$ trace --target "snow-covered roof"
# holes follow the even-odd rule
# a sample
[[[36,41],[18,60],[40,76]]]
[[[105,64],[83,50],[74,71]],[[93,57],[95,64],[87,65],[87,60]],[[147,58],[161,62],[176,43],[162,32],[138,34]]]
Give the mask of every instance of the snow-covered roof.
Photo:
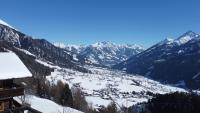
[[[26,101],[28,101],[31,105],[31,107],[43,113],[84,113],[82,112],[77,110],[69,107],[66,107],[59,105],[52,101],[47,99],[37,97],[33,95],[26,95]],[[18,97],[14,97],[15,100],[22,104],[22,102],[20,98]]]
[[[9,52],[0,52],[0,80],[8,79],[19,78],[31,77],[32,75],[25,65],[23,63],[15,53]]]

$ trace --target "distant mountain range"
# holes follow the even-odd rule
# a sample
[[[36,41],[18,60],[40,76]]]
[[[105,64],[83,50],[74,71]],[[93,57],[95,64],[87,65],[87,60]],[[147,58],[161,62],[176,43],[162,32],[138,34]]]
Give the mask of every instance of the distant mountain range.
[[[148,77],[167,83],[175,84],[175,85],[183,87],[188,87],[197,89],[200,88],[200,35],[191,31],[188,31],[176,39],[175,40],[171,39],[166,39],[156,44],[144,51],[134,56],[133,56],[127,60],[114,66],[113,67],[113,68],[123,70],[129,73],[139,74]]]
[[[55,46],[66,49],[68,51],[70,51],[77,55],[77,59],[79,59],[79,61],[83,63],[97,65],[101,66],[105,66],[110,67],[125,60],[126,60],[132,56],[144,51],[144,48],[141,46],[134,44],[124,44],[124,45],[112,43],[113,42],[104,41],[102,42],[97,42],[97,43],[85,46],[83,45],[65,45],[61,43],[54,43]]]

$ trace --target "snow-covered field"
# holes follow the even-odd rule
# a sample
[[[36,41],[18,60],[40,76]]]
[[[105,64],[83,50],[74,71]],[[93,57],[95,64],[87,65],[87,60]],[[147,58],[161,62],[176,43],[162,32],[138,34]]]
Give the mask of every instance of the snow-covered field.
[[[57,69],[49,76],[47,78],[51,83],[55,83],[56,84],[58,80],[60,80],[64,82],[69,84],[70,87],[77,87],[81,88],[85,95],[88,102],[92,104],[94,108],[98,108],[101,104],[102,105],[106,106],[113,101],[117,103],[119,107],[120,106],[125,106],[127,107],[137,103],[146,101],[151,98],[152,98],[151,94],[148,92],[155,93],[153,94],[158,93],[162,94],[171,92],[180,91],[186,91],[183,89],[174,87],[161,84],[160,83],[146,78],[141,76],[136,76],[127,74],[123,72],[114,70],[109,70],[104,68],[100,68],[87,66],[85,67],[90,70],[92,73],[84,73],[68,69]]]
[[[83,113],[83,112],[67,107],[63,107],[50,100],[41,98],[31,95],[26,95],[26,103],[27,101],[30,105],[31,103],[31,107],[43,113]],[[20,97],[15,97],[15,101],[16,100],[21,103]]]

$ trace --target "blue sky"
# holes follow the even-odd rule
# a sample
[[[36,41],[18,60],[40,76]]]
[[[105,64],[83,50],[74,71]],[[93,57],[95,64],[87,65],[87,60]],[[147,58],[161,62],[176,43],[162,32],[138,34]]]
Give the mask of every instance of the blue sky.
[[[187,31],[192,30],[195,32],[200,33],[200,1],[196,0],[1,0],[0,18],[21,31],[29,35],[33,36],[37,38],[44,38],[52,42],[60,42],[76,44],[90,44],[99,41],[111,41],[117,43],[127,43],[132,44],[132,43],[144,45],[146,48],[166,38],[170,37],[175,38]]]

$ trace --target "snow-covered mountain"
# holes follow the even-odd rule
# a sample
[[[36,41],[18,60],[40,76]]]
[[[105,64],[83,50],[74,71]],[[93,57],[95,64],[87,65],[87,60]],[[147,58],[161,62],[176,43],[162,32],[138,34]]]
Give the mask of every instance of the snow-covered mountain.
[[[2,20],[0,20],[0,40],[4,40],[11,43],[16,46],[20,46],[19,35],[15,29],[12,28],[14,27],[12,27],[8,24]]]
[[[81,63],[82,62],[89,64],[93,64],[103,66],[107,66],[109,67],[116,64],[128,59],[129,58],[134,55],[139,53],[143,51],[144,49],[143,47],[135,44],[129,45],[131,44],[126,44],[122,45],[109,42],[104,41],[102,42],[97,42],[97,43],[85,46],[81,45],[65,45],[61,43],[57,43],[53,44],[56,45],[58,47],[65,48],[65,49],[74,53],[77,54],[77,57]]]
[[[16,29],[4,21],[0,19],[0,24],[3,25],[7,26],[11,28]]]
[[[166,39],[154,45],[148,49],[135,56],[132,57],[126,61],[114,66],[114,68],[118,69],[125,70],[129,73],[133,73],[142,75],[150,77],[155,79],[158,80],[175,84],[181,83],[182,87],[199,88],[200,86],[200,78],[198,75],[200,69],[200,65],[199,61],[200,57],[200,51],[199,53],[200,47],[200,35],[191,31],[188,31],[176,39]]]
[[[167,38],[159,43],[157,44],[160,45],[166,45],[164,44],[170,45],[179,46],[186,43],[192,39],[200,36],[200,35],[192,31],[189,31],[185,33],[176,39],[175,40],[173,39]]]
[[[51,43],[44,39],[33,39],[32,37],[25,34],[19,31],[18,31],[5,22],[1,20],[0,23],[0,41],[1,43],[0,48],[4,48],[9,50],[12,49],[12,51],[17,52],[19,52],[19,50],[24,50],[30,52],[30,53],[35,55],[34,57],[37,59],[39,59],[53,63],[62,67],[75,68],[79,70],[86,71],[88,70],[82,68],[80,63],[73,59],[73,57],[70,52],[65,50],[66,49],[59,48],[55,46]],[[24,55],[20,54],[22,55],[20,56],[26,56]],[[26,59],[21,59],[24,60]],[[21,51],[20,53],[22,53]],[[32,68],[31,70],[33,70]]]
[[[61,43],[53,43],[55,46],[65,49],[75,54],[79,54],[81,52],[85,49],[85,46],[83,45],[67,44]]]

